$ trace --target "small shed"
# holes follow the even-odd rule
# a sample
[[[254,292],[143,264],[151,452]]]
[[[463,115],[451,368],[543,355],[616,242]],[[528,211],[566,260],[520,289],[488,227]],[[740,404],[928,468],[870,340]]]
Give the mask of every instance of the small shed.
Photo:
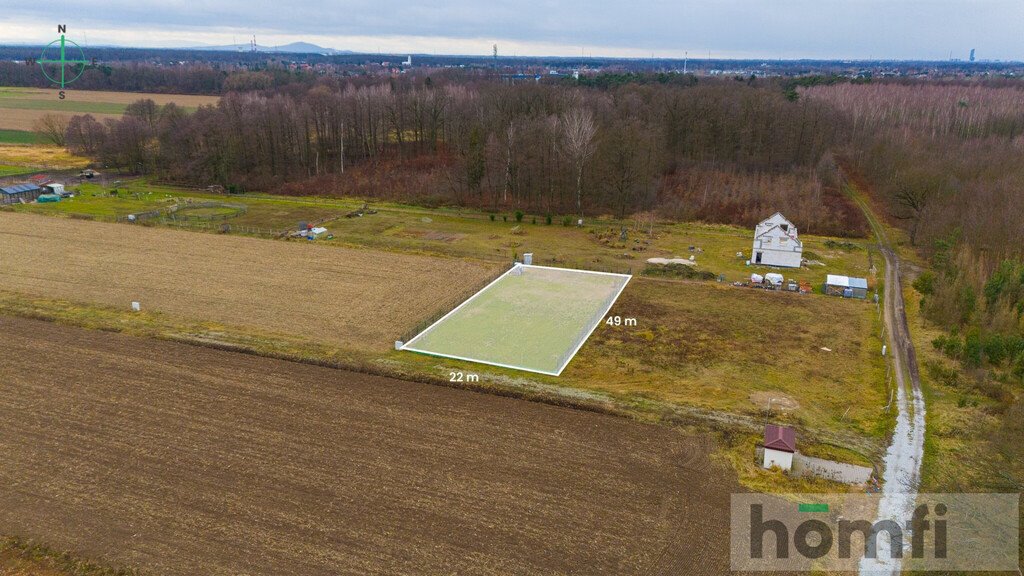
[[[796,434],[794,429],[789,427],[769,424],[765,428],[763,448],[764,448],[763,468],[777,467],[783,470],[788,471],[792,469],[793,457],[796,450]]]
[[[21,202],[30,202],[35,200],[47,190],[31,183],[24,183],[0,188],[0,204],[13,204]]]
[[[866,299],[868,288],[867,280],[863,278],[856,278],[845,276],[828,274],[823,288],[823,293],[830,295],[851,298]]]
[[[51,182],[43,186],[51,194],[57,195],[61,197],[67,197],[68,193],[65,188],[63,184],[59,183]]]

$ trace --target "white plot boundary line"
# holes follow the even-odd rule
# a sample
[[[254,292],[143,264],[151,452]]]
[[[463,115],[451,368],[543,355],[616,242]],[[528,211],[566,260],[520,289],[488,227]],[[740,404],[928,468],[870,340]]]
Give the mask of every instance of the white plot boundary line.
[[[407,343],[403,344],[399,350],[414,352],[431,356],[453,359],[553,376],[559,376],[564,370],[600,324],[613,306],[632,278],[633,275],[564,268],[529,265],[517,263],[512,267],[458,306],[422,331]],[[609,303],[599,314],[595,314],[595,319],[586,331],[584,336],[562,365],[554,372],[506,364],[473,358],[434,352],[412,347],[413,343],[436,326],[440,324],[486,291],[501,280],[514,272],[518,268],[527,268],[620,277],[625,279]]]

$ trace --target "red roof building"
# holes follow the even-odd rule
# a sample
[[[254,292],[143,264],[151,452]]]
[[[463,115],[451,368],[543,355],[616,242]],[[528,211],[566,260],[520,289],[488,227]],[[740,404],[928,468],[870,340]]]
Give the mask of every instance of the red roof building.
[[[796,451],[796,435],[795,430],[789,427],[768,424],[765,428],[764,441],[764,448],[793,453]]]

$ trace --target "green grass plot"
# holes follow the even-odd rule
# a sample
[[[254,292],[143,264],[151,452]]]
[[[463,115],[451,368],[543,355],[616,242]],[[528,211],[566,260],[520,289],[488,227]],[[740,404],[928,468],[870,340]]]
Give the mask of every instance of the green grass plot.
[[[627,275],[535,266],[517,265],[404,345],[403,350],[558,376],[605,316],[631,277]]]

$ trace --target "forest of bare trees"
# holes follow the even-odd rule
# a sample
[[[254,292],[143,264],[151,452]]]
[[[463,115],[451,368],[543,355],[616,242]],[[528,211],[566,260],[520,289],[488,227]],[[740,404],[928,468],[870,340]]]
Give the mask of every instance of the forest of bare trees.
[[[974,372],[976,390],[1001,402],[1013,403],[1013,395],[1003,380],[1024,380],[1024,161],[1024,89],[1018,84],[989,86],[982,83],[942,84],[919,84],[839,85],[813,87],[803,93],[806,98],[829,103],[850,116],[851,140],[842,152],[887,208],[891,222],[907,230],[908,241],[929,257],[929,268],[921,273],[914,285],[924,296],[922,310],[928,318],[950,332],[934,342],[936,348]]]
[[[750,224],[778,208],[802,215],[801,226],[823,233],[860,235],[864,224],[848,207],[827,169],[828,151],[848,137],[849,123],[831,105],[812,99],[788,101],[776,86],[726,80],[686,85],[625,85],[605,89],[540,83],[507,84],[495,81],[433,81],[429,76],[409,79],[377,81],[332,79],[227,93],[218,104],[187,115],[174,105],[158,108],[146,101],[133,104],[121,120],[102,123],[87,116],[74,118],[67,130],[67,144],[75,151],[96,157],[105,165],[125,171],[152,174],[169,181],[205,185],[217,183],[234,190],[271,190],[294,194],[344,194],[560,215],[627,214],[658,209],[667,217],[695,216],[711,221]]]

